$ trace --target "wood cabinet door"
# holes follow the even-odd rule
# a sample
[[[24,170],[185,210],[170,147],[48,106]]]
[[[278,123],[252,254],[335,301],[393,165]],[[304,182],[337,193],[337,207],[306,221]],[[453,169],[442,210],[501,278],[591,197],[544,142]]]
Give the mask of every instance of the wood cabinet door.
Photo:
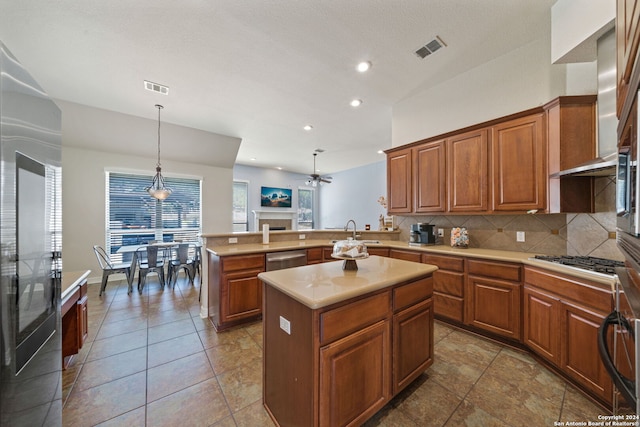
[[[452,137],[447,140],[447,180],[448,212],[464,212],[487,211],[488,207],[488,154],[489,148],[486,128]]]
[[[406,149],[389,154],[387,158],[387,180],[388,198],[387,196],[388,205],[387,209],[388,213],[408,213],[412,212],[412,166],[411,149]]]
[[[414,207],[415,212],[444,212],[446,209],[446,169],[445,140],[429,143],[413,148],[413,185],[415,194]]]
[[[223,294],[221,300],[225,302],[221,304],[220,311],[221,323],[261,314],[262,306],[262,285],[257,276],[263,270],[251,270],[242,272],[226,274],[222,277],[225,285],[222,290]]]
[[[488,331],[503,336],[517,340],[521,340],[520,313],[520,284],[511,282],[468,275],[465,295],[465,323]]]
[[[320,348],[319,397],[319,426],[358,426],[384,406],[391,396],[391,353],[390,320],[383,320],[330,344]]]
[[[428,299],[418,304],[410,307],[394,315],[393,320],[393,394],[396,394],[419,376],[425,369],[433,364],[434,345],[433,336],[433,323],[434,315],[432,299]]]
[[[77,303],[76,310],[77,308],[78,339],[78,348],[82,348],[88,336],[88,295],[84,295]]]
[[[551,362],[557,366],[561,366],[560,354],[561,334],[558,327],[561,317],[561,305],[558,298],[539,291],[529,286],[524,286],[524,334],[523,341],[530,349]]]
[[[598,328],[606,314],[598,313],[577,305],[562,301],[561,311],[562,315],[561,328],[563,346],[561,354],[561,366],[564,372],[592,392],[611,404],[613,388],[612,382],[600,358],[597,341]]]
[[[493,126],[491,130],[492,175],[493,193],[493,209],[497,211],[524,211],[532,209],[546,209],[546,185],[547,179],[545,134],[544,129],[544,114],[537,114],[532,116],[513,120]]]

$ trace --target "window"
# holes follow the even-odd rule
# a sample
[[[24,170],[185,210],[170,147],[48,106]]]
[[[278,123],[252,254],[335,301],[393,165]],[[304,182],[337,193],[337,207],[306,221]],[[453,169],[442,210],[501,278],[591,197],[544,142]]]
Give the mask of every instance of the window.
[[[233,186],[233,231],[248,231],[248,182],[244,181],[234,181]]]
[[[313,220],[314,192],[312,189],[304,188],[298,188],[298,229],[301,230],[309,229],[313,229],[314,225]]]
[[[172,241],[177,240],[196,241],[201,233],[201,180],[165,177],[165,184],[173,190],[170,197],[162,201],[151,198],[144,188],[149,186],[153,177],[149,175],[140,175],[123,173],[107,172],[107,195],[106,208],[107,222],[106,249],[114,261],[124,261],[115,254],[120,246],[145,244],[151,241]]]

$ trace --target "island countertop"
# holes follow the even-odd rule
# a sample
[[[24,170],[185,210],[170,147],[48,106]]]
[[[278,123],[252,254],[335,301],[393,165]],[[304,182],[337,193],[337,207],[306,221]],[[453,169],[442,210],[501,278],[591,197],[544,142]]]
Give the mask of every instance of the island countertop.
[[[390,286],[419,278],[430,274],[437,270],[436,266],[377,256],[370,256],[369,258],[357,260],[358,270],[342,270],[342,262],[331,262],[260,273],[258,278],[312,309],[320,308]]]

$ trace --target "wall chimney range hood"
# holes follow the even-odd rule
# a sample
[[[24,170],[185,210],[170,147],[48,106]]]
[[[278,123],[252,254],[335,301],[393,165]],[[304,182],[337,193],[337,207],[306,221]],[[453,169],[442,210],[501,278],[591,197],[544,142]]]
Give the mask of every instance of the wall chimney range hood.
[[[590,161],[573,168],[561,171],[552,175],[551,178],[570,176],[592,176],[596,177],[615,176],[617,165],[617,132],[618,120],[616,114],[616,48],[615,29],[612,29],[597,40],[597,72],[598,84],[597,105],[598,157]]]

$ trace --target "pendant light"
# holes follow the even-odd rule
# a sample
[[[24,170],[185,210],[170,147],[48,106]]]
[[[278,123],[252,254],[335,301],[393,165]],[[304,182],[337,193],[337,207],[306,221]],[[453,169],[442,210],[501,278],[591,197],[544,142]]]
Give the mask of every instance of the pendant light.
[[[159,200],[164,200],[172,193],[171,189],[165,186],[164,178],[161,173],[160,152],[160,112],[163,106],[157,103],[154,107],[158,108],[158,158],[156,168],[156,174],[153,179],[151,186],[147,187],[146,190],[151,196]]]

